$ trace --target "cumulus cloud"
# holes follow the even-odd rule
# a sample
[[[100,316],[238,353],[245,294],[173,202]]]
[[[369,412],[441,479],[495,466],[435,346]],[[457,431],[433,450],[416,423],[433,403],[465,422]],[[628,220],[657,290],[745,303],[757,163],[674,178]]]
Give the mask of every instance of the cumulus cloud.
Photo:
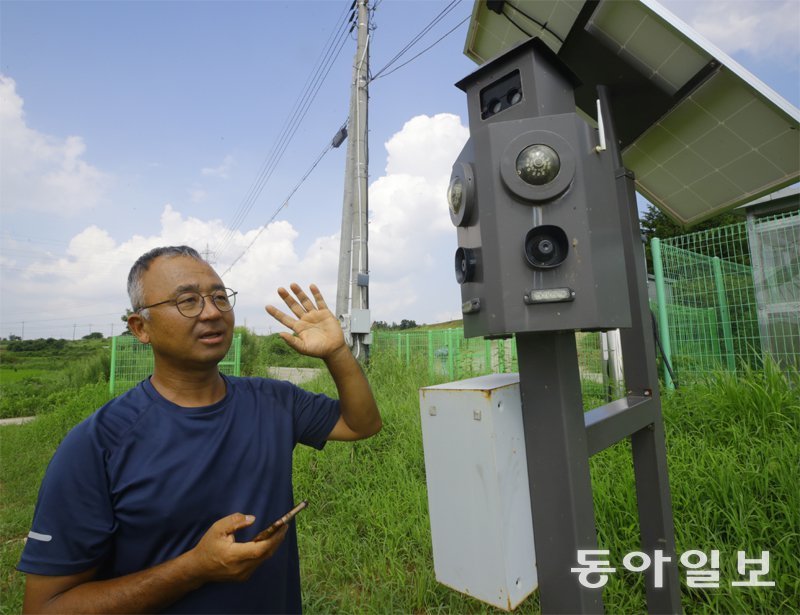
[[[216,167],[207,167],[202,169],[201,173],[206,176],[217,177],[223,179],[228,179],[230,171],[234,164],[234,158],[230,155],[226,155],[222,163]]]
[[[469,131],[455,114],[440,114],[433,116],[418,116],[411,119],[385,145],[388,154],[386,173],[370,185],[370,209],[372,213],[370,231],[371,306],[375,305],[372,318],[391,322],[407,318],[425,322],[436,322],[438,314],[448,313],[448,320],[457,316],[446,309],[450,298],[454,307],[459,305],[457,288],[451,274],[452,253],[455,248],[455,233],[449,217],[445,196],[453,164],[469,136]]]
[[[796,0],[712,0],[704,2],[689,2],[685,0],[666,0],[662,3],[669,9],[729,55],[739,52],[768,57],[792,65],[796,70],[798,53],[800,53],[800,6]]]
[[[96,205],[103,196],[110,182],[110,177],[85,161],[86,146],[82,138],[75,136],[61,138],[41,133],[27,126],[22,99],[17,92],[15,81],[7,76],[0,75],[0,187],[0,197],[5,211],[24,210],[67,216],[73,215]]]
[[[220,219],[205,220],[185,214],[169,204],[163,207],[157,231],[147,236],[136,235],[120,242],[97,225],[90,225],[71,239],[63,255],[44,254],[2,277],[0,292],[13,292],[20,300],[13,305],[2,303],[4,321],[19,321],[33,313],[40,319],[85,314],[122,314],[128,303],[125,286],[128,270],[136,258],[155,246],[187,244],[206,252],[227,285],[239,292],[236,309],[237,321],[261,333],[283,328],[263,311],[266,303],[282,305],[275,290],[293,281],[318,284],[331,307],[335,305],[339,250],[339,233],[315,238],[303,254],[297,251],[299,231],[286,221],[274,221],[266,227],[231,232]],[[451,266],[456,237],[447,212],[445,196],[452,165],[469,134],[456,115],[442,115],[413,117],[385,145],[389,154],[385,174],[370,185],[370,297],[373,320],[398,321],[407,318],[427,323],[456,318],[459,297]],[[222,239],[226,239],[224,253],[215,254]]]

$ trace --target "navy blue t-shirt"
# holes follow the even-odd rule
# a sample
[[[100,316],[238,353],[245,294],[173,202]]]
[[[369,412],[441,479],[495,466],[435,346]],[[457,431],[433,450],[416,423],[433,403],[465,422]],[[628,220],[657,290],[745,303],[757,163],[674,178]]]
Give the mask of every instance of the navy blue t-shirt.
[[[53,456],[42,483],[31,530],[17,569],[40,575],[72,575],[98,566],[98,578],[112,578],[142,570],[176,557],[194,547],[214,522],[235,512],[256,515],[256,523],[237,533],[237,540],[246,541],[293,507],[292,452],[297,442],[321,449],[339,416],[339,401],[309,393],[287,382],[266,379],[225,377],[227,389],[224,399],[210,407],[183,408],[164,399],[147,380],[113,400],[70,431]],[[294,523],[281,546],[245,583],[209,583],[164,610],[171,613],[288,613],[301,611],[299,566]]]

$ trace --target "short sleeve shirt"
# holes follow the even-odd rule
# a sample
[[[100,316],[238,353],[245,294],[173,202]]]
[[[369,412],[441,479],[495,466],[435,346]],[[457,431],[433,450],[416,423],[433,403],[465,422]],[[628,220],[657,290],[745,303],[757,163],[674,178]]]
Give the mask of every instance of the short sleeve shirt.
[[[227,391],[223,400],[209,407],[183,408],[164,399],[147,380],[110,402],[70,431],[51,460],[42,483],[31,530],[17,569],[40,575],[72,575],[97,566],[99,578],[115,578],[170,560],[194,547],[214,521],[236,512],[257,516],[254,525],[237,533],[237,540],[245,541],[293,507],[292,452],[298,442],[321,450],[339,416],[339,401],[307,392],[287,382],[256,378],[225,377]],[[299,569],[296,534],[293,524],[279,550],[244,583],[209,583],[164,610],[173,613],[284,613],[301,611]]]

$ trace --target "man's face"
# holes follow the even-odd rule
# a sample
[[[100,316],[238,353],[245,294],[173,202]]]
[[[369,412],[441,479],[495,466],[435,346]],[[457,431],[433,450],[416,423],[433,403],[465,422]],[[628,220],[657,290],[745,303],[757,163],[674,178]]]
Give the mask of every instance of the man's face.
[[[178,369],[213,366],[224,358],[231,344],[234,325],[234,312],[220,312],[209,297],[205,297],[205,305],[200,315],[192,318],[183,316],[173,304],[163,304],[149,309],[150,317],[146,320],[140,317],[131,327],[140,341],[151,344],[157,363],[165,362]],[[207,263],[183,256],[169,257],[162,256],[155,259],[143,276],[144,306],[170,299],[186,291],[195,291],[205,295],[224,288],[222,280]]]

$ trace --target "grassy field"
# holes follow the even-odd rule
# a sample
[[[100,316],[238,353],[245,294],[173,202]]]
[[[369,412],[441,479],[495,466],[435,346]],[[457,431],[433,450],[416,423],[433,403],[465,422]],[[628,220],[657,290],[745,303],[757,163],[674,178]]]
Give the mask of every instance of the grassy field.
[[[0,348],[0,419],[47,414],[56,409],[70,395],[84,384],[107,381],[110,363],[109,340],[98,339],[71,341],[58,340],[17,342],[13,343],[4,342]]]
[[[685,585],[685,571],[681,568],[683,609],[687,613],[800,613],[800,472],[800,378],[795,374],[787,377],[770,365],[764,372],[719,376],[703,384],[681,390],[663,400],[678,553],[691,549],[720,551],[720,588],[691,589]],[[309,613],[482,613],[495,611],[434,581],[419,415],[418,388],[427,384],[427,372],[400,365],[394,357],[375,355],[368,373],[384,416],[384,429],[376,438],[354,444],[332,443],[321,453],[301,447],[295,453],[295,494],[313,503],[298,519],[305,610]],[[105,401],[109,393],[104,383],[88,382],[65,391],[62,401],[31,424],[0,429],[0,614],[20,611],[23,579],[14,568],[28,530],[39,482],[54,448],[70,427]],[[612,565],[623,571],[612,575],[603,595],[607,613],[641,613],[645,611],[643,582],[640,575],[622,570],[622,556],[639,548],[630,446],[624,442],[592,458],[591,466],[600,546],[611,550]],[[744,549],[750,558],[767,549],[771,554],[769,578],[777,587],[731,587],[731,581],[743,580],[736,569],[736,552]],[[247,364],[246,372],[258,372],[266,355],[256,342]],[[332,394],[333,384],[326,375],[306,386]],[[521,612],[539,612],[535,594],[520,607]]]

